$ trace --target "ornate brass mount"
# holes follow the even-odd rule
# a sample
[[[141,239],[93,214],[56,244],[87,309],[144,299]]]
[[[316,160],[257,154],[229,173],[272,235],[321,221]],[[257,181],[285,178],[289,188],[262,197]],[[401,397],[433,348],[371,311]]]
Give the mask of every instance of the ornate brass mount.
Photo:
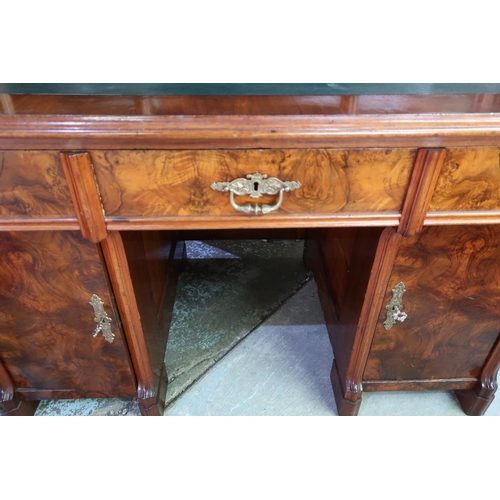
[[[246,175],[246,178],[238,178],[229,182],[214,182],[210,187],[217,191],[226,192],[230,192],[230,203],[236,210],[245,213],[258,215],[259,213],[266,214],[279,209],[283,200],[283,193],[298,189],[302,185],[297,181],[283,181],[275,177],[269,177],[265,174],[256,173]],[[277,203],[273,205],[261,204],[254,204],[238,205],[234,200],[234,195],[240,196],[244,195],[248,195],[252,198],[258,198],[264,195],[275,195],[280,194]]]
[[[93,332],[93,337],[95,337],[101,332],[106,341],[112,343],[115,337],[114,333],[111,330],[111,323],[112,319],[108,316],[104,309],[104,304],[100,298],[95,294],[93,294],[89,302],[89,304],[93,306],[95,316],[94,321],[99,324]]]
[[[406,319],[408,315],[402,310],[404,307],[402,303],[402,296],[406,290],[403,282],[399,282],[392,291],[393,293],[392,299],[386,307],[387,313],[386,319],[384,322],[384,328],[389,331],[394,325],[397,321],[402,322]]]

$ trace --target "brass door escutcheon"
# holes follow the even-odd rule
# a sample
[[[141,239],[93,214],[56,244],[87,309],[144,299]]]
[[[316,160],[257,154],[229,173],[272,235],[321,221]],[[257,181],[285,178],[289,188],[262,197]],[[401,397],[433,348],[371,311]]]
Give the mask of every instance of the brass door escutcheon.
[[[406,290],[403,282],[399,282],[392,291],[393,293],[392,299],[386,307],[387,313],[386,319],[384,322],[384,328],[389,331],[394,325],[396,321],[403,322],[408,316],[406,312],[402,311],[404,307],[402,303],[402,297]]]
[[[102,300],[95,294],[93,294],[89,302],[89,304],[93,306],[95,316],[94,320],[98,325],[92,333],[93,337],[96,337],[101,332],[106,341],[112,343],[115,337],[114,333],[111,330],[111,323],[112,319],[108,316],[104,308],[104,304]]]

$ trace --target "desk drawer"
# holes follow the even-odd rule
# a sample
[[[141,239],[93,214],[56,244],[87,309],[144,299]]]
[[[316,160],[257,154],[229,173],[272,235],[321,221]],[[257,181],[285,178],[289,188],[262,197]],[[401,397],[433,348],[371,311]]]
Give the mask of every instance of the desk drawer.
[[[211,189],[212,182],[227,182],[257,172],[286,181],[299,181],[302,187],[284,195],[283,202],[279,210],[280,214],[295,214],[350,212],[400,212],[417,149],[359,149],[347,150],[330,149],[326,150],[235,150],[171,151],[92,151],[92,158],[105,210],[107,217],[150,216],[239,215],[231,205],[228,193],[222,193]],[[243,196],[237,199],[238,205],[249,202],[272,203],[276,197],[265,196],[254,201]]]
[[[454,148],[447,151],[446,155],[430,206],[430,211],[464,211],[487,210],[500,210],[500,148],[489,147],[491,148]]]
[[[0,220],[4,218],[49,217],[69,217],[74,216],[74,211],[70,193],[63,172],[58,153],[54,151],[0,151]]]

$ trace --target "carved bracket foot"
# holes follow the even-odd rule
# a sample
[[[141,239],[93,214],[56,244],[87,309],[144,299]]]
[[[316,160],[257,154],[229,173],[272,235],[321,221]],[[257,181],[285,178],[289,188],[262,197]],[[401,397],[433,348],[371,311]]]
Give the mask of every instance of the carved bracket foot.
[[[334,359],[333,363],[330,377],[339,416],[354,416],[358,415],[359,410],[361,403],[361,397],[355,402],[350,401],[345,399],[342,388],[335,360]]]
[[[483,398],[477,395],[477,393],[472,389],[468,390],[459,390],[455,391],[455,393],[463,410],[467,415],[474,416],[480,416],[484,414],[494,399],[494,395],[488,399]]]

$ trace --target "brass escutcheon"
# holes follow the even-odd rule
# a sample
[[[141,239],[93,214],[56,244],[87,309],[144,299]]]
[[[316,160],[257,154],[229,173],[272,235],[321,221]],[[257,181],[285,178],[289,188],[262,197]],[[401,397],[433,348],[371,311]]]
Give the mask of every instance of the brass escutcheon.
[[[111,323],[112,319],[109,317],[104,309],[104,303],[96,294],[92,294],[89,304],[93,306],[95,316],[94,320],[98,325],[92,333],[93,337],[96,337],[100,332],[102,335],[108,343],[112,343],[115,337],[114,333],[111,330]]]
[[[408,316],[406,312],[402,311],[404,307],[402,303],[402,296],[406,290],[403,282],[399,282],[392,291],[393,293],[392,299],[386,307],[387,313],[386,319],[384,322],[384,328],[389,331],[394,325],[396,321],[403,322]]]

